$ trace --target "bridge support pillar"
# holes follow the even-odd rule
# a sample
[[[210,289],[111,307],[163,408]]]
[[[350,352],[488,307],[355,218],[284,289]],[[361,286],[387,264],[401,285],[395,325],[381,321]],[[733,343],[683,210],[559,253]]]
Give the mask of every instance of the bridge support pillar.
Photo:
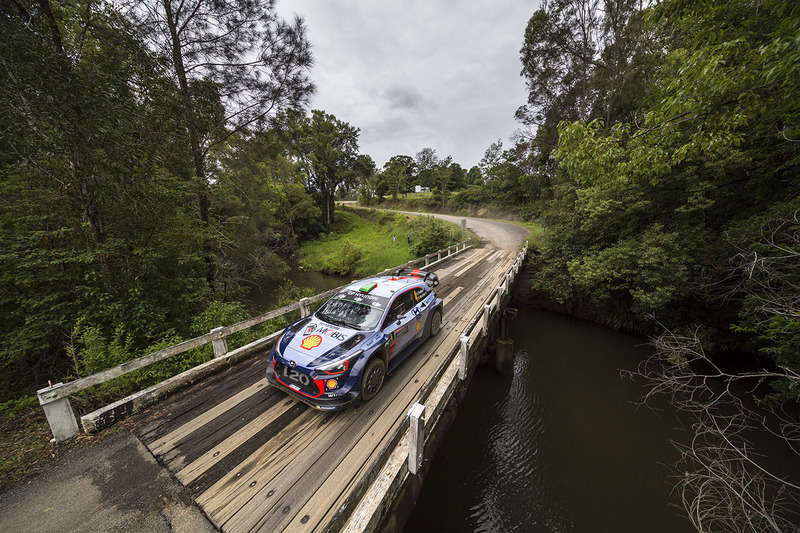
[[[68,397],[62,397],[51,400],[48,396],[48,391],[51,387],[37,391],[39,402],[45,413],[48,422],[53,433],[54,441],[59,442],[69,439],[78,434],[79,430],[76,418]],[[64,384],[59,382],[56,386]],[[53,392],[51,396],[56,396]]]
[[[411,474],[416,475],[422,465],[425,440],[425,405],[415,402],[408,414],[409,424],[408,469]]]
[[[495,367],[497,372],[504,378],[508,378],[513,377],[514,357],[514,341],[511,339],[498,339],[495,343]]]
[[[515,318],[518,311],[514,308],[507,307],[500,316],[499,325],[499,337],[495,342],[495,367],[497,372],[505,378],[509,378],[513,376],[513,371],[515,355],[513,339],[508,339],[508,321]]]

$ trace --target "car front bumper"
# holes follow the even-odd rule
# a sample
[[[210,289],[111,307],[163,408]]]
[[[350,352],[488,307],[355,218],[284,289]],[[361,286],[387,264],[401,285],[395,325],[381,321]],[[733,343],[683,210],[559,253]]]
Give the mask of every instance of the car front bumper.
[[[312,407],[318,410],[325,411],[329,411],[342,410],[351,404],[359,398],[359,393],[355,391],[351,390],[338,396],[331,396],[323,395],[315,397],[310,396],[283,383],[275,376],[272,357],[269,357],[266,373],[266,378],[269,384]]]

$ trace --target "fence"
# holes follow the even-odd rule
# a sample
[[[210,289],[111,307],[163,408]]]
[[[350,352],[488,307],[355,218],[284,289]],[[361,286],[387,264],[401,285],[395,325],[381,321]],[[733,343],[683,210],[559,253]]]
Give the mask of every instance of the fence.
[[[142,391],[94,411],[81,417],[81,425],[86,433],[96,432],[127,416],[153,404],[180,389],[185,387],[259,351],[270,347],[280,335],[280,331],[229,352],[226,339],[230,335],[292,312],[299,310],[303,318],[311,313],[311,306],[334,295],[341,288],[336,288],[231,326],[216,328],[206,334],[68,383],[58,383],[37,391],[39,402],[42,406],[54,436],[54,441],[63,441],[76,435],[79,431],[78,422],[69,400],[71,395],[206,344],[212,343],[214,355],[213,359]],[[471,247],[467,239],[449,247],[386,270],[376,275],[388,274],[400,268],[420,266],[424,268],[430,268]]]

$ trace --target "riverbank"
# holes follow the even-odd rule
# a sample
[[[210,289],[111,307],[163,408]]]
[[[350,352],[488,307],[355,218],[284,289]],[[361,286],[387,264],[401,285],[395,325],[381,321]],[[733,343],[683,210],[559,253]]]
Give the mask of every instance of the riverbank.
[[[341,205],[337,212],[333,231],[303,244],[298,251],[300,268],[331,274],[359,277],[368,276],[387,268],[405,263],[415,258],[464,240],[469,234],[463,231],[456,224],[414,220],[414,216],[371,209],[352,209]]]

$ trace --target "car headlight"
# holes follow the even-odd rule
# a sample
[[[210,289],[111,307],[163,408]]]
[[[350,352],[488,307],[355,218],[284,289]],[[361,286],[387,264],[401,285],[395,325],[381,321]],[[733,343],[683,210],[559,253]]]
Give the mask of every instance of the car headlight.
[[[363,350],[358,350],[346,358],[323,365],[316,368],[317,374],[336,375],[341,374],[349,370],[354,362],[363,354]]]

